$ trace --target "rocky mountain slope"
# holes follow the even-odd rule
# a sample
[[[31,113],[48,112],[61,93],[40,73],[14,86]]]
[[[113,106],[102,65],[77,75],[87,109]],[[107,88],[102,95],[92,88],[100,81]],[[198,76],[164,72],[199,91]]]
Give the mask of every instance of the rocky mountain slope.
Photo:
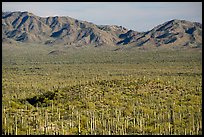
[[[16,41],[21,42],[30,42],[41,43],[49,45],[60,44],[66,45],[81,46],[95,45],[96,46],[104,45],[113,46],[117,46],[128,45],[138,47],[145,46],[143,47],[178,46],[194,46],[201,47],[202,43],[202,24],[195,22],[191,22],[183,20],[174,20],[168,21],[162,24],[157,26],[151,30],[146,32],[138,32],[133,30],[129,30],[121,26],[111,25],[96,25],[92,23],[86,21],[82,21],[68,17],[61,17],[57,16],[53,17],[40,17],[28,12],[2,12],[2,41],[6,43],[11,43]]]
[[[155,27],[151,30],[146,32],[140,33],[135,32],[133,31],[129,31],[125,34],[121,34],[120,36],[123,40],[120,41],[116,44],[124,44],[122,45],[130,44],[134,46],[144,46],[142,45],[149,46],[153,46],[157,47],[162,46],[201,46],[202,44],[202,25],[199,23],[195,22],[191,22],[183,20],[171,20]]]
[[[27,42],[41,42],[45,44],[62,44],[73,45],[71,44],[80,45],[86,45],[90,44],[99,45],[114,45],[119,39],[118,35],[122,34],[127,32],[127,29],[122,27],[116,26],[98,26],[94,24],[85,21],[81,21],[68,17],[57,17],[59,16],[45,18],[36,16],[31,13],[27,12],[12,12],[10,13],[6,12],[2,12],[2,38],[4,42],[7,38],[12,39],[16,41]]]

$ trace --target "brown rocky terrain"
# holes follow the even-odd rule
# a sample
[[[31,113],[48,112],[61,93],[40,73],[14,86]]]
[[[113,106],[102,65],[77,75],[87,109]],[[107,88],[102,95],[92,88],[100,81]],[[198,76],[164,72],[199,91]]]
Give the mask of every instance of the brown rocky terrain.
[[[202,47],[202,24],[195,22],[191,22],[183,20],[178,20],[176,19],[168,21],[153,28],[153,29],[146,32],[138,32],[133,30],[129,30],[121,26],[111,25],[96,25],[92,23],[86,21],[82,21],[65,16],[61,17],[57,16],[53,17],[40,17],[28,12],[2,12],[2,43],[10,43],[21,42],[42,43],[48,45],[60,45],[85,46],[91,45],[98,46],[104,45],[109,46],[116,46],[129,45],[133,47],[177,47],[181,46],[183,47],[187,46],[192,47]]]
[[[202,25],[199,23],[195,22],[191,22],[183,20],[176,20],[176,19],[164,23],[155,27],[151,30],[146,32],[140,33],[135,32],[131,30],[124,34],[121,34],[120,37],[124,39],[116,44],[124,44],[122,45],[130,44],[134,46],[153,46],[157,47],[162,46],[167,46],[165,47],[171,46],[175,47],[180,46],[197,46],[197,47],[202,45]]]

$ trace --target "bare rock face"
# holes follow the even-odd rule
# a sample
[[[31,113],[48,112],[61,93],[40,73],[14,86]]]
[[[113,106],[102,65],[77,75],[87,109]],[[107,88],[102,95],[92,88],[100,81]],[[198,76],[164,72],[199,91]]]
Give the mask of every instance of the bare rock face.
[[[91,45],[100,46],[104,45],[109,46],[128,45],[138,47],[146,46],[153,47],[160,47],[191,46],[198,46],[202,47],[202,24],[195,22],[191,22],[183,20],[174,20],[168,21],[162,24],[157,26],[151,30],[146,32],[138,32],[133,30],[129,30],[121,26],[111,25],[96,25],[92,23],[75,19],[68,17],[61,17],[57,16],[53,17],[45,17],[47,18],[40,17],[28,12],[2,12],[2,42],[29,42],[42,43],[48,45],[76,45],[87,46]]]
[[[197,45],[202,45],[202,25],[199,23],[195,22],[191,22],[183,20],[173,20],[169,21],[157,26],[151,30],[146,32],[140,33],[139,33],[127,32],[126,34],[122,34],[120,37],[124,39],[116,44],[123,44],[123,45],[132,43],[135,46],[140,46],[147,45],[159,47],[160,46],[178,46]]]
[[[91,44],[96,45],[115,45],[115,42],[119,40],[118,35],[127,31],[127,29],[116,26],[115,27],[111,26],[104,26],[110,29],[104,29],[94,24],[85,21],[81,21],[68,17],[57,17],[59,16],[43,18],[36,16],[31,13],[27,12],[2,12],[2,38],[8,38],[12,39],[16,41],[27,42],[40,42],[46,44],[62,44],[67,45],[75,43],[76,44],[87,45]]]

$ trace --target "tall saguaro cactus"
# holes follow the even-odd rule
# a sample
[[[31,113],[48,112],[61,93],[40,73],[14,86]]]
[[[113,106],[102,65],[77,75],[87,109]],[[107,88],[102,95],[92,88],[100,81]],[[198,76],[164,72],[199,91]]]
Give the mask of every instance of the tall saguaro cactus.
[[[174,134],[175,133],[175,129],[174,116],[174,107],[173,109],[174,104],[174,102],[171,106],[170,104],[170,123],[172,126],[171,134]]]

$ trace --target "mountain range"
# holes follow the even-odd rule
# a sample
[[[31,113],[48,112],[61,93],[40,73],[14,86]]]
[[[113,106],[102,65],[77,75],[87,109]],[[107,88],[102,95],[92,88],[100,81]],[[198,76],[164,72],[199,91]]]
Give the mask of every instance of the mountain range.
[[[127,46],[144,48],[149,47],[193,47],[202,48],[202,24],[197,22],[190,22],[190,21],[174,19],[163,23],[146,32],[139,32],[134,30],[130,30],[124,27],[115,25],[97,25],[90,22],[78,20],[67,16],[41,17],[35,15],[29,12],[2,12],[2,43],[19,43],[23,42],[32,43],[39,43],[49,45],[60,45],[83,46],[87,46],[91,45],[98,46]]]

